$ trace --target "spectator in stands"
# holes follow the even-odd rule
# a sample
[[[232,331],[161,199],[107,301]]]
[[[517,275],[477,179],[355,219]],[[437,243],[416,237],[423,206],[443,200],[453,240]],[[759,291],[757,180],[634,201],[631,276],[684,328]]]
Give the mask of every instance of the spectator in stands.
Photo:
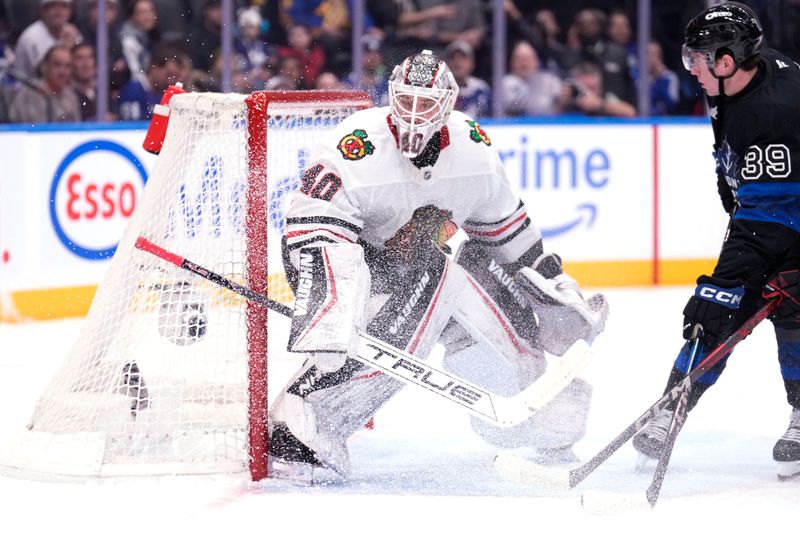
[[[160,31],[162,41],[167,42],[176,42],[184,39],[190,26],[193,17],[194,11],[192,7],[192,0],[153,0],[158,14],[158,27]]]
[[[5,19],[0,18],[0,71],[4,70],[13,63],[14,57],[13,50],[8,41],[9,32],[7,22]]]
[[[483,43],[487,27],[483,7],[481,0],[416,0],[422,9],[434,8],[438,6],[447,5],[454,7],[456,11],[454,16],[429,20],[427,24],[431,25],[436,41],[432,51],[443,58],[444,50],[448,44],[457,41],[463,41],[469,44],[474,50],[478,50]]]
[[[263,20],[262,32],[264,41],[273,46],[276,46],[286,42],[286,30],[284,26],[285,11],[278,1],[272,0],[260,1],[260,13]],[[254,1],[252,5],[259,5],[258,1]]]
[[[5,16],[8,23],[9,38],[8,42],[12,44],[16,42],[23,30],[38,20],[40,6],[38,0],[2,0],[3,6],[5,10]]]
[[[193,66],[199,70],[209,72],[216,57],[220,54],[222,21],[223,15],[220,0],[205,0],[198,20],[194,22],[189,36],[187,40],[188,44],[187,48],[190,53]]]
[[[345,86],[335,73],[327,71],[320,73],[317,77],[315,89],[320,90],[336,91],[345,89]]]
[[[268,81],[265,88],[268,90],[298,90],[302,88],[303,78],[303,74],[302,67],[299,60],[293,56],[279,57],[275,76]]]
[[[37,79],[31,84],[21,87],[10,102],[9,117],[10,122],[21,123],[70,122],[79,122],[81,118],[78,96],[70,85],[72,62],[70,50],[62,44],[54,44],[45,54],[37,70],[41,71],[41,78]]]
[[[659,43],[651,40],[647,49],[647,58],[651,88],[650,92],[651,100],[651,115],[667,115],[674,114],[678,109],[680,94],[680,82],[676,73],[666,67],[663,58],[663,50]]]
[[[519,41],[512,49],[508,74],[503,78],[500,95],[504,114],[512,116],[533,116],[558,114],[561,110],[562,81],[552,73],[542,69],[537,52],[531,44],[526,41]]]
[[[350,73],[344,83],[349,87],[365,91],[370,95],[375,106],[388,106],[388,72],[384,60],[382,44],[379,38],[372,34],[364,34],[361,40],[363,48],[363,67],[360,78],[360,83],[356,86],[354,73]]]
[[[638,60],[637,53],[637,45],[633,38],[633,32],[629,14],[623,10],[613,10],[608,17],[607,32],[609,41],[616,44],[625,50],[627,60],[630,72],[634,72],[637,67]]]
[[[122,25],[122,8],[119,0],[106,0],[106,14],[108,46],[108,60],[110,65],[109,80],[111,92],[118,93],[121,88],[130,78],[130,72],[122,53],[122,45],[119,38],[119,31]],[[97,0],[88,0],[78,26],[84,38],[84,42],[92,45],[97,51]]]
[[[386,19],[386,35],[384,39],[385,62],[390,65],[400,64],[405,58],[424,49],[432,49],[438,43],[435,26],[430,22],[441,21],[447,21],[456,18],[458,7],[454,5],[440,3],[424,9],[418,6],[412,1],[397,0],[383,3],[384,10],[389,4],[394,7],[395,11],[388,10],[380,16]]]
[[[491,114],[491,89],[485,81],[472,75],[475,68],[475,58],[473,48],[465,41],[453,41],[446,49],[444,58],[452,73],[459,87],[458,96],[455,105],[455,109],[463,112],[471,117],[485,117]]]
[[[542,9],[534,13],[530,19],[523,14],[513,0],[504,0],[504,8],[507,18],[507,42],[510,49],[516,43],[522,40],[529,42],[535,49],[540,61],[542,69],[549,71],[560,77],[565,70],[565,66],[571,57],[572,52],[567,49],[566,45],[558,41],[561,30],[553,12],[548,9]]]
[[[574,55],[572,66],[585,62],[592,62],[600,68],[603,79],[602,83],[605,91],[632,105],[635,103],[635,93],[625,50],[620,46],[607,40],[604,36],[606,25],[606,18],[604,13],[597,9],[589,8],[580,10],[575,16],[574,37],[578,48]]]
[[[317,75],[324,70],[326,66],[326,58],[322,47],[314,42],[307,26],[295,25],[287,29],[288,35],[288,46],[283,46],[279,48],[277,53],[280,58],[291,57],[297,59],[301,67],[302,76],[301,77],[302,88],[311,89],[315,87]]]
[[[187,53],[181,48],[175,45],[167,44],[157,44],[153,49],[152,60],[146,72],[146,76],[141,79],[132,79],[122,88],[118,100],[118,113],[120,120],[147,120],[151,118],[154,106],[159,103],[164,90],[170,85],[178,81],[183,81],[189,78],[191,63]]]
[[[245,59],[244,72],[254,90],[263,89],[266,82],[270,76],[268,61],[274,54],[274,50],[262,38],[263,19],[258,9],[254,7],[241,10],[238,16],[239,37],[235,42],[235,51]]]
[[[570,76],[562,86],[561,98],[561,106],[567,113],[578,113],[593,116],[632,117],[636,116],[636,109],[629,103],[621,99],[614,93],[605,91],[603,84],[603,72],[595,63],[588,61],[578,64],[570,70]]]
[[[129,16],[120,29],[118,36],[122,46],[122,53],[126,63],[132,79],[140,79],[145,77],[145,71],[150,63],[153,44],[159,41],[160,37],[158,26],[158,15],[154,2],[150,0],[134,0],[131,6]]]
[[[72,15],[72,0],[39,0],[39,19],[24,30],[16,43],[14,69],[22,75],[32,79],[37,74],[35,70],[49,49],[54,45],[59,44],[69,49],[83,39],[77,27],[69,22]]]
[[[118,35],[123,22],[120,0],[106,0],[106,21],[108,29],[109,51],[112,62],[122,57],[122,49]],[[98,0],[89,0],[85,8],[85,12],[83,16],[79,17],[77,25],[83,37],[84,41],[92,45],[96,50],[97,42],[97,31],[98,13],[97,6]]]
[[[95,49],[91,44],[84,42],[73,47],[71,51],[72,61],[72,73],[70,83],[78,98],[80,109],[81,121],[94,121],[97,117],[96,92],[97,84],[97,71]]]
[[[251,78],[247,69],[247,61],[245,57],[239,53],[234,53],[232,57],[230,65],[231,84],[230,91],[238,93],[249,93],[256,90]],[[209,77],[210,85],[205,90],[216,92],[222,92],[222,88],[223,66],[224,64],[222,55],[217,55],[209,73]]]
[[[283,4],[288,4],[285,13],[287,19],[287,31],[295,25],[305,26],[309,31],[313,40],[321,47],[326,59],[325,68],[340,77],[346,76],[351,67],[351,25],[350,0],[292,0]],[[369,33],[376,31],[372,19],[366,11],[363,23],[365,31]],[[290,34],[287,39],[292,39]]]

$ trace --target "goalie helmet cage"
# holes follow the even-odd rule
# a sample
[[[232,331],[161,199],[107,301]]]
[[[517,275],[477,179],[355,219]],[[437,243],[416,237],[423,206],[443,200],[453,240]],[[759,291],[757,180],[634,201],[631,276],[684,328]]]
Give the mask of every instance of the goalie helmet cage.
[[[285,347],[268,340],[267,310],[134,247],[138,235],[286,304],[293,298],[283,275],[280,246],[287,195],[298,187],[313,141],[355,111],[372,106],[368,94],[357,92],[264,92],[249,95],[196,93],[176,95],[170,102],[170,122],[165,142],[137,208],[93,302],[78,339],[37,402],[29,426],[0,451],[0,464],[20,475],[75,476],[122,476],[249,471],[255,481],[267,476],[268,346]]]

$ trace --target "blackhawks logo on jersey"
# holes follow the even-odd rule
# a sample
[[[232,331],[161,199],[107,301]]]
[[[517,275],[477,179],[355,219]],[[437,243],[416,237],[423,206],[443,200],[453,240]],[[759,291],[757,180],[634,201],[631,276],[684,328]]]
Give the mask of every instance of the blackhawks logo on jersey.
[[[491,141],[486,133],[479,125],[477,121],[471,120],[466,120],[467,124],[472,128],[469,133],[470,138],[476,143],[481,142],[485,143],[487,146],[491,146]]]
[[[344,136],[340,141],[338,145],[338,149],[346,160],[354,161],[359,160],[374,152],[374,144],[370,141],[366,140],[368,136],[365,130],[357,129],[351,133]]]

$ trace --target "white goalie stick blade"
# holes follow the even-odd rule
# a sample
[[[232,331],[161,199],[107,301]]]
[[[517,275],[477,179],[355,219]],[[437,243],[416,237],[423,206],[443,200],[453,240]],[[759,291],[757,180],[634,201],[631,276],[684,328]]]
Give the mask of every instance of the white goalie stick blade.
[[[528,460],[508,451],[501,451],[496,456],[494,462],[495,469],[501,477],[510,481],[538,485],[553,489],[566,490],[570,489],[569,478],[569,472],[563,469],[549,468]]]
[[[354,358],[382,371],[396,379],[421,387],[450,401],[469,411],[473,415],[498,426],[512,426],[522,423],[547,404],[586,367],[589,357],[589,346],[585,341],[579,340],[537,380],[527,388],[514,396],[506,397],[495,394],[427,363],[374,337],[361,332],[359,345]]]
[[[647,496],[643,493],[621,493],[606,491],[594,490],[583,492],[581,499],[581,504],[584,510],[593,515],[611,515],[626,512],[638,511],[651,509],[651,505],[648,501]]]

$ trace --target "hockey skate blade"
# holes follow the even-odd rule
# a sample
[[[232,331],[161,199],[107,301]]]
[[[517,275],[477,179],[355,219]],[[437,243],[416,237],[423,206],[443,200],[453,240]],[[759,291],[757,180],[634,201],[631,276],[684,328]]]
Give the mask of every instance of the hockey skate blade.
[[[800,461],[791,461],[787,462],[778,462],[778,469],[777,476],[778,480],[782,482],[800,478]]]
[[[651,509],[646,494],[621,493],[597,490],[591,490],[583,493],[581,499],[581,504],[584,510],[590,514],[603,516],[635,511]]]
[[[529,484],[535,484],[555,489],[566,490],[570,489],[569,480],[569,472],[560,469],[544,467],[510,452],[499,452],[495,458],[494,466],[499,475],[507,480]]]

